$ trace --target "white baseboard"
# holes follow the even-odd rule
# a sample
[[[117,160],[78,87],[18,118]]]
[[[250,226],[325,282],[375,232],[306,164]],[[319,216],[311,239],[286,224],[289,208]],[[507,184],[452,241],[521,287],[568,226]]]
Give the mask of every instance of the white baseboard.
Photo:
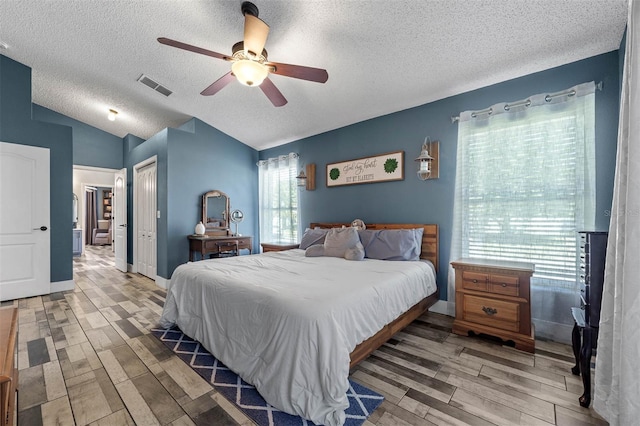
[[[165,289],[165,290],[169,288],[171,280],[170,279],[166,279],[163,277],[156,275],[155,280],[156,285],[161,288]]]
[[[455,306],[453,303],[443,300],[438,300],[434,305],[429,308],[429,311],[446,315],[451,316],[455,316]]]
[[[52,293],[64,291],[74,290],[75,286],[75,284],[74,280],[68,280],[64,281],[52,282],[50,284],[50,292]]]

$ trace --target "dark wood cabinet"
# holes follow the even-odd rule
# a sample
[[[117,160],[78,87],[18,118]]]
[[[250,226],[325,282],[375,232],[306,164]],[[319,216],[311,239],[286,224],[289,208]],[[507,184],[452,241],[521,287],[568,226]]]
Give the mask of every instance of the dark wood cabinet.
[[[223,236],[201,235],[189,235],[189,261],[195,261],[195,253],[200,253],[200,260],[204,259],[209,256],[218,257],[222,257],[223,254],[233,250],[237,252],[244,249],[248,249],[250,255],[252,251],[252,236]]]
[[[572,334],[572,343],[576,364],[572,369],[573,374],[582,376],[584,394],[579,399],[580,406],[586,407],[590,406],[591,394],[591,358],[597,347],[597,342],[604,278],[606,252],[608,233],[601,231],[584,231],[579,233],[579,272],[580,306],[572,308],[572,312],[575,322]]]

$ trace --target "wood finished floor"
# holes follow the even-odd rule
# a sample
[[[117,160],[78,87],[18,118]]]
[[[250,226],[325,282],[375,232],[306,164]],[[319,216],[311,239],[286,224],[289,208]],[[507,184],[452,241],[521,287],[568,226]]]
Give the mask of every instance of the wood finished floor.
[[[166,294],[154,282],[137,274],[121,273],[114,268],[111,247],[88,247],[84,255],[74,259],[75,290],[5,303],[19,305],[19,343],[18,354],[19,382],[18,425],[32,426],[43,425],[253,425],[251,421],[153,337],[148,331],[157,325]],[[355,368],[351,378],[383,394],[386,400],[369,418],[365,426],[454,424],[459,425],[561,425],[606,424],[597,414],[578,405],[578,397],[582,391],[580,379],[570,373],[573,358],[570,346],[537,340],[535,356],[475,338],[457,336],[451,333],[452,318],[430,313],[421,317]]]

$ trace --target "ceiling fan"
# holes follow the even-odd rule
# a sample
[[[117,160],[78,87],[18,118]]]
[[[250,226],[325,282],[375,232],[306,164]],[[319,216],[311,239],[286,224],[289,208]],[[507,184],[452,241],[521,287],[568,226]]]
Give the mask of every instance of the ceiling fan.
[[[200,93],[207,96],[215,94],[236,78],[239,82],[247,86],[259,86],[264,93],[274,106],[279,107],[285,105],[287,101],[279,90],[268,77],[269,73],[321,83],[325,83],[329,77],[327,71],[323,69],[267,61],[267,52],[264,48],[269,31],[269,26],[258,17],[258,9],[253,3],[246,1],[241,4],[241,10],[245,18],[244,29],[244,40],[234,44],[232,48],[232,55],[229,56],[174,40],[162,37],[158,39],[159,43],[232,62],[231,71],[221,77]]]

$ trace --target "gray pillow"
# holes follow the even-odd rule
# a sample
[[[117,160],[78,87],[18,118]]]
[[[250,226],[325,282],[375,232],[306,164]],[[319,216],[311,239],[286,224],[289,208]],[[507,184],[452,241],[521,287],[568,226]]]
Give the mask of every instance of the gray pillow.
[[[355,247],[350,248],[345,251],[345,256],[344,256],[346,260],[358,261],[362,261],[365,257],[365,253],[363,245],[359,242],[358,242]]]
[[[360,241],[357,230],[352,227],[347,227],[343,228],[332,228],[327,234],[324,243],[324,256],[337,257],[344,258],[347,249],[354,248]]]
[[[326,236],[330,229],[313,229],[307,228],[304,233],[301,240],[299,248],[305,250],[309,247],[316,244],[323,244]]]
[[[360,239],[365,251],[365,257],[373,259],[404,261],[409,261],[420,260],[422,237],[424,228],[416,228],[414,229],[364,230],[358,231]]]
[[[308,257],[320,257],[324,255],[324,245],[322,244],[316,244],[308,247],[305,251],[305,256]]]

